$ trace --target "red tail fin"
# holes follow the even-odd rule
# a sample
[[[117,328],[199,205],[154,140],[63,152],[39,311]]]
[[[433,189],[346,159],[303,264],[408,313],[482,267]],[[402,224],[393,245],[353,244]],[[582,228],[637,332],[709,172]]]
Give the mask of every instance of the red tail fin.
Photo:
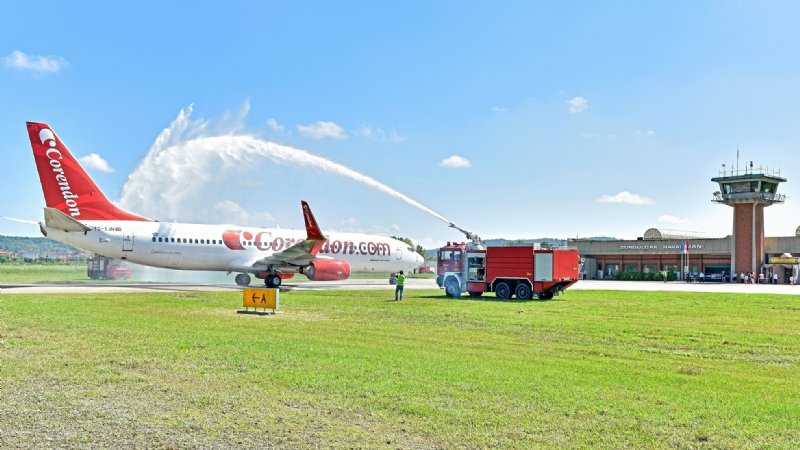
[[[35,160],[43,190],[47,207],[56,209],[78,220],[116,220],[149,221],[153,220],[126,211],[118,207],[108,200],[102,192],[47,124],[27,122],[27,126]]]
[[[322,233],[318,226],[316,221],[307,202],[301,201],[307,234],[307,239],[312,240],[318,240],[325,241],[326,237]]]

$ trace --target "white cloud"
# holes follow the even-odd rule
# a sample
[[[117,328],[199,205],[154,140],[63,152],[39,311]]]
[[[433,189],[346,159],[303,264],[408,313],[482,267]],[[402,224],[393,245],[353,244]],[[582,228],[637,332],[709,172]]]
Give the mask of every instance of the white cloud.
[[[364,124],[357,130],[353,132],[356,135],[364,138],[395,142],[402,142],[406,140],[406,138],[398,134],[394,129],[387,131],[380,128],[374,128],[369,125]]]
[[[373,136],[373,132],[372,128],[367,125],[363,125],[353,133],[357,135],[358,136],[366,138],[370,138]]]
[[[95,153],[91,153],[77,160],[84,166],[101,172],[112,173],[116,170],[110,166],[108,162],[99,155]]]
[[[400,229],[399,225],[395,224],[391,224],[390,228],[396,231],[399,231]]]
[[[249,226],[262,226],[275,222],[274,216],[266,212],[250,212],[234,201],[228,200],[223,200],[215,203],[212,209],[218,217],[223,217],[228,221],[242,225]]]
[[[316,139],[330,138],[337,139],[346,139],[347,135],[342,127],[335,123],[330,121],[319,121],[314,124],[306,125],[297,125],[297,129],[303,134]]]
[[[617,135],[612,133],[607,135],[607,139],[612,140],[617,138]]]
[[[57,73],[69,65],[67,60],[59,56],[48,55],[50,56],[29,55],[19,50],[14,50],[2,60],[5,67],[22,71],[29,71],[39,75]]]
[[[603,195],[597,200],[602,203],[619,203],[635,205],[646,205],[655,203],[650,199],[637,194],[626,191],[622,191],[614,195]]]
[[[441,167],[456,169],[468,168],[472,166],[469,160],[463,157],[457,155],[453,155],[449,157],[442,160],[439,165]]]
[[[497,106],[493,106],[490,111],[499,113],[506,112],[507,110],[506,108]]]
[[[569,108],[569,112],[573,114],[582,112],[588,109],[588,100],[582,97],[578,96],[566,101],[568,102]]]
[[[285,132],[285,127],[277,122],[277,120],[273,118],[269,118],[267,122],[268,127],[274,131],[281,133]]]
[[[345,226],[346,227],[356,227],[360,225],[360,223],[358,219],[354,217],[349,217],[341,221],[341,224]]]
[[[635,136],[640,137],[650,137],[655,136],[656,132],[652,130],[636,130],[635,132]]]
[[[688,218],[682,218],[666,214],[658,217],[658,222],[660,223],[679,224],[683,224],[691,222]]]

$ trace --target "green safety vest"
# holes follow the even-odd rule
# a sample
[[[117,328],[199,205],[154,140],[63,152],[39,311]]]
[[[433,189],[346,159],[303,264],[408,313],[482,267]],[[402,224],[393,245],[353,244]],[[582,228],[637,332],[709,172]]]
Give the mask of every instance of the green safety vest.
[[[404,284],[405,279],[405,275],[401,274],[397,276],[396,281],[396,285],[399,286],[403,286]]]

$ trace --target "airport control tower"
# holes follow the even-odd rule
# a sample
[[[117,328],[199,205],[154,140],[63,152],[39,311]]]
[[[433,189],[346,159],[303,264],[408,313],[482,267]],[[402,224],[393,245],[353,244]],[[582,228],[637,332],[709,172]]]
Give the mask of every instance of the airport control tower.
[[[778,193],[779,184],[788,180],[780,176],[780,172],[759,167],[754,168],[752,161],[743,169],[734,169],[728,170],[723,166],[719,176],[710,180],[719,184],[720,190],[714,193],[713,202],[725,204],[733,207],[733,244],[731,262],[731,271],[735,273],[750,272],[759,273],[764,262],[764,207],[784,202],[785,196]]]

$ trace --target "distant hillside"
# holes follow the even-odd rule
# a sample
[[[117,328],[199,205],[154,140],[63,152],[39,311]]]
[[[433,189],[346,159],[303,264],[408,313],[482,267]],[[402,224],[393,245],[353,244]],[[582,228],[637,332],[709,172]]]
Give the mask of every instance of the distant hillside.
[[[30,251],[42,256],[50,252],[62,252],[66,254],[82,252],[71,246],[43,237],[26,237],[0,236],[0,250],[4,250],[9,252],[20,253]]]

